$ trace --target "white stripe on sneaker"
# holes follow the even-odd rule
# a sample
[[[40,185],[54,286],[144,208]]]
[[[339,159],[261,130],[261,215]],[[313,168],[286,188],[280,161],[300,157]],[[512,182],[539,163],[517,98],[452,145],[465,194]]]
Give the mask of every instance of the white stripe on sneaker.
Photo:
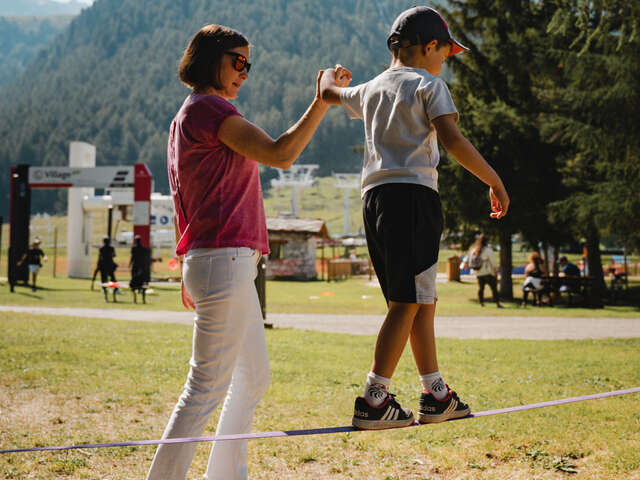
[[[392,412],[393,408],[390,406],[389,405],[387,409],[381,418],[381,420],[385,420],[384,421],[388,420],[389,417]]]
[[[447,408],[443,413],[444,414],[448,416],[456,410],[458,404],[457,400],[456,400],[452,398],[451,400],[452,400],[450,404]]]
[[[399,410],[393,407],[389,406],[385,413],[381,418],[381,420],[386,421],[390,421],[397,420],[399,416]]]

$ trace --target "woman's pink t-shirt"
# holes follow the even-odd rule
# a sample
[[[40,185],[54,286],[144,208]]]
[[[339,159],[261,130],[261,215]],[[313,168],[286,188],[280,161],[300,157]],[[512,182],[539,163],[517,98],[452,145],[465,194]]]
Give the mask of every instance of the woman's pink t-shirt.
[[[232,104],[217,95],[190,94],[171,123],[168,145],[168,172],[170,189],[174,202],[180,236],[177,240],[176,253],[181,256],[193,248],[249,247],[265,253],[269,253],[265,215],[257,162],[235,152],[218,140],[218,128],[227,117],[240,114]]]

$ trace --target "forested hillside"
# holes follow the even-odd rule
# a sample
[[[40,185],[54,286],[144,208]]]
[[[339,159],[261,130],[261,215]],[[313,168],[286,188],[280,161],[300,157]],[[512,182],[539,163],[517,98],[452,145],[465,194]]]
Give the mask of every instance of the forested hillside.
[[[81,9],[87,7],[87,4],[74,0],[64,3],[52,0],[0,0],[0,16],[39,16],[62,15],[75,15],[80,13]]]
[[[24,71],[27,66],[39,51],[48,45],[57,34],[68,25],[73,17],[68,15],[59,15],[48,17],[0,17],[0,88],[17,79],[18,75]]]
[[[253,44],[251,74],[235,103],[247,118],[257,123],[273,135],[278,135],[303,112],[313,96],[317,71],[339,62],[353,70],[355,84],[381,72],[390,59],[385,42],[388,29],[395,16],[414,2],[408,1],[331,0],[320,2],[309,0],[268,0],[227,2],[219,0],[98,0],[89,8],[85,9],[47,49],[38,55],[16,84],[5,89],[0,97],[0,164],[6,173],[13,164],[66,165],[69,141],[80,140],[97,145],[97,164],[128,164],[145,161],[153,171],[158,191],[167,191],[165,159],[167,131],[170,121],[188,93],[176,76],[177,64],[191,36],[205,23],[218,23],[229,25],[243,32]],[[335,107],[328,115],[300,161],[320,164],[320,174],[358,170],[361,159],[350,147],[363,142],[362,123],[348,120],[344,113]],[[53,196],[40,193],[34,197],[34,211],[53,208]],[[0,195],[7,199],[8,177],[2,176]]]

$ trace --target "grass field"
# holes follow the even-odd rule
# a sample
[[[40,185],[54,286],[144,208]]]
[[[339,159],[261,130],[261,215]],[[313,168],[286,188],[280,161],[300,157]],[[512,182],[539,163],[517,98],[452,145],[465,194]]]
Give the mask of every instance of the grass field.
[[[368,432],[250,441],[251,479],[558,479],[570,476],[577,479],[640,479],[640,401],[636,394],[533,411],[383,432]],[[0,313],[0,448],[24,447],[159,438],[186,377],[192,332],[188,326]],[[572,341],[474,340],[441,339],[438,343],[440,366],[446,378],[477,411],[640,386],[640,339],[615,339]],[[359,394],[371,360],[374,337],[285,330],[266,330],[272,370],[271,388],[257,410],[253,431],[349,425],[355,395]],[[0,455],[0,479],[143,479],[153,454],[153,446],[50,453]],[[405,352],[394,378],[393,389],[405,405],[415,409],[418,398],[417,376],[409,352]],[[199,445],[189,479],[200,479],[206,466],[209,445]],[[214,434],[215,416],[204,434]]]
[[[386,311],[384,299],[376,282],[369,282],[368,277],[355,277],[344,281],[332,282],[315,281],[307,282],[281,281],[268,281],[266,286],[267,296],[267,312],[276,313],[374,314],[384,315]],[[179,294],[180,283],[169,283],[153,285],[153,293],[147,294],[147,305],[133,304],[133,297],[127,289],[118,298],[118,303],[105,303],[97,280],[94,291],[90,291],[91,281],[61,277],[55,279],[45,274],[38,278],[39,289],[33,293],[30,288],[19,285],[12,294],[6,282],[0,282],[0,305],[12,305],[103,308],[116,309],[120,308],[154,310],[183,310]],[[514,284],[515,302],[503,302],[505,308],[498,310],[490,300],[488,287],[485,293],[487,299],[485,308],[480,306],[477,299],[477,284],[473,281],[439,283],[437,287],[439,296],[437,314],[443,316],[466,316],[479,315],[508,316],[597,317],[625,317],[640,318],[639,304],[624,304],[597,309],[568,306],[565,302],[553,307],[520,307],[521,285],[520,280]],[[640,281],[632,281],[630,295],[640,295]],[[127,280],[123,275],[120,280]]]

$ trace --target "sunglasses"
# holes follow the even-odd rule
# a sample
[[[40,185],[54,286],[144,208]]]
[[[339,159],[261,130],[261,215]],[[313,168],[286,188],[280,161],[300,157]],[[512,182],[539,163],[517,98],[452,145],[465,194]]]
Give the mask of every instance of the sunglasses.
[[[249,63],[247,59],[244,55],[234,52],[229,51],[225,51],[224,53],[232,56],[235,58],[233,66],[236,71],[241,72],[246,68],[246,72],[249,73],[251,67],[251,63]]]

